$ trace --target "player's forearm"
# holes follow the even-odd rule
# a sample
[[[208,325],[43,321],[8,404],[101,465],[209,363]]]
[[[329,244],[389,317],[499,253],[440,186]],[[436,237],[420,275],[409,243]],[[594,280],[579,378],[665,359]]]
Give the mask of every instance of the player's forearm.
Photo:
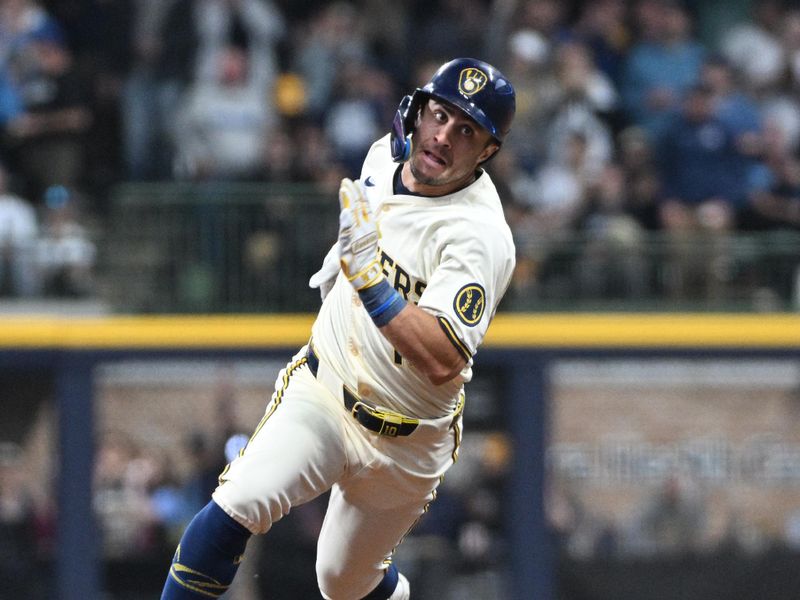
[[[409,303],[388,323],[380,327],[380,331],[394,347],[404,360],[410,362],[435,385],[441,385],[451,380],[459,374],[466,364],[463,358],[443,332],[434,316],[414,305]]]
[[[410,362],[435,385],[440,385],[454,378],[463,369],[465,362],[458,350],[452,345],[434,317],[415,306],[406,302],[390,284],[384,275],[378,257],[378,233],[369,204],[366,200],[361,186],[349,179],[343,179],[339,192],[340,209],[339,250],[339,260],[342,271],[358,294],[363,306],[376,326],[406,361]]]

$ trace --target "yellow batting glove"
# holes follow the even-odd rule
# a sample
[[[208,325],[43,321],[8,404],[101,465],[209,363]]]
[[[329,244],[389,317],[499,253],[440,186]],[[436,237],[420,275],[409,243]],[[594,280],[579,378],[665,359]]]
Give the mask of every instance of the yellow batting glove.
[[[341,183],[339,194],[340,210],[339,231],[340,262],[342,270],[357,292],[371,287],[380,282],[384,277],[378,258],[378,230],[367,201],[360,185],[345,177]]]

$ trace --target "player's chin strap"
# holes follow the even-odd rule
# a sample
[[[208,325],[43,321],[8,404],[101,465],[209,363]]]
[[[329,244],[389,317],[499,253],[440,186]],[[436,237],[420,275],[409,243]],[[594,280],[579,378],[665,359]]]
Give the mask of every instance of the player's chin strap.
[[[412,96],[406,95],[401,101],[397,110],[393,121],[390,139],[391,152],[393,161],[399,163],[405,162],[409,159],[412,147],[411,133],[408,121],[409,113],[412,103]]]

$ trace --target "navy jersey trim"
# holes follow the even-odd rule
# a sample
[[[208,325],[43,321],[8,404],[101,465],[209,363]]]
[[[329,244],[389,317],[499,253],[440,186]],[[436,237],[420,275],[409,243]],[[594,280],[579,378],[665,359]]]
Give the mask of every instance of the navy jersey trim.
[[[448,339],[458,351],[461,356],[468,362],[472,356],[467,346],[457,335],[453,327],[445,317],[439,316],[437,320],[441,328],[444,332]]]

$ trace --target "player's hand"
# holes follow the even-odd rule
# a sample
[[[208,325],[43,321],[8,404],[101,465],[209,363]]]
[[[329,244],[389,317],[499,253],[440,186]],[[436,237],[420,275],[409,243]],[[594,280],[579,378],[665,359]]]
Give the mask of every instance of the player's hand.
[[[360,185],[345,177],[341,183],[339,194],[340,209],[339,230],[340,262],[342,271],[356,290],[360,291],[376,284],[384,278],[378,258],[378,230],[367,201]]]

